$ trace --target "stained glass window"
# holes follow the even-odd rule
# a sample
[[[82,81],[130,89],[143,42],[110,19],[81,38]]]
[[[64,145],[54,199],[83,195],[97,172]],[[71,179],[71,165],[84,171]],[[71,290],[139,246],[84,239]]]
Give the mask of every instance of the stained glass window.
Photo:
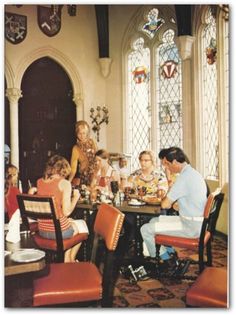
[[[218,125],[218,116],[217,93],[217,70],[216,65],[217,61],[216,32],[216,22],[214,16],[209,8],[206,18],[206,25],[202,34],[202,45],[203,49],[202,53],[203,67],[203,127],[204,137],[203,141],[204,147],[204,172],[205,177],[213,179],[217,179],[219,176],[219,148]]]
[[[139,162],[138,157],[140,152],[150,148],[150,112],[149,108],[150,100],[150,82],[149,78],[150,72],[150,50],[144,47],[144,41],[141,37],[135,41],[133,45],[133,49],[128,58],[128,100],[129,122],[128,126],[129,140],[129,150],[132,154],[131,163],[131,169],[133,170],[139,168]]]
[[[165,148],[171,146],[177,146],[182,147],[182,97],[181,64],[177,48],[174,42],[174,31],[170,29],[163,34],[162,43],[156,50],[156,67],[157,69],[156,74],[157,102],[158,112],[157,139],[157,148]]]
[[[179,59],[178,50],[174,42],[174,32],[171,28],[163,34],[161,38],[155,36],[162,28],[165,23],[164,19],[156,8],[149,10],[148,18],[148,22],[143,22],[142,32],[148,34],[150,38],[148,44],[141,35],[132,45],[132,50],[128,56],[128,100],[127,104],[128,114],[128,120],[127,124],[128,132],[127,141],[128,151],[131,155],[131,169],[132,171],[140,167],[138,157],[141,151],[149,149],[153,150],[157,153],[161,148],[175,145],[182,146],[182,122],[181,67],[181,63]],[[150,46],[157,45],[157,49],[148,49],[150,43]],[[173,26],[173,22],[168,23]],[[159,117],[155,117],[157,112]]]
[[[224,41],[225,45],[224,50],[225,55],[224,57],[225,63],[224,68],[225,66],[225,79],[226,77],[225,84],[225,92],[226,102],[226,119],[225,123],[226,129],[226,148],[227,160],[229,160],[229,146],[228,148],[229,140],[229,43],[229,25],[228,20],[226,20],[225,25]],[[229,180],[228,175],[228,163],[227,163],[225,171],[226,176],[225,177],[226,181],[228,181]]]

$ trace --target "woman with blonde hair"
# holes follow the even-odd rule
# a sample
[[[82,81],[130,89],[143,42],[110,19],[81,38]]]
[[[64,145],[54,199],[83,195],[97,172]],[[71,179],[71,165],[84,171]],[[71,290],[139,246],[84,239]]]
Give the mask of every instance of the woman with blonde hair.
[[[18,187],[18,178],[19,172],[17,167],[12,164],[8,164],[6,167],[5,172],[5,185],[4,189],[5,201],[5,220],[7,223],[18,208],[19,210],[19,208],[16,196],[21,193],[21,192]]]
[[[78,230],[82,224],[88,233],[86,222],[82,220],[74,220],[68,217],[73,211],[78,200],[80,196],[79,190],[74,189],[72,198],[72,187],[70,182],[66,178],[70,175],[71,169],[69,162],[63,157],[58,155],[55,155],[49,159],[46,165],[44,176],[37,181],[37,195],[53,195],[55,198],[56,208],[57,214],[59,218],[61,227],[63,239],[67,239],[82,231]],[[52,220],[38,220],[39,233],[42,237],[50,239],[54,239],[56,238],[54,226]],[[71,262],[75,261],[76,255],[81,245],[81,242],[73,247],[67,250],[65,254],[65,262]]]
[[[164,174],[156,169],[156,159],[153,151],[149,150],[145,150],[139,154],[139,158],[140,168],[132,173],[128,178],[128,182],[131,187],[138,192],[139,189],[144,189],[146,194],[156,194],[157,191],[163,191],[163,195],[167,191],[168,187],[168,183]]]
[[[83,120],[81,120],[76,123],[75,128],[75,132],[77,140],[77,143],[73,146],[72,150],[71,159],[71,173],[69,177],[69,181],[76,186],[84,184],[85,185],[90,185],[93,173],[94,172],[95,154],[97,150],[97,146],[94,140],[89,136],[90,128],[87,122]]]
[[[164,173],[161,172],[156,169],[156,160],[154,152],[150,150],[146,150],[139,153],[139,158],[140,168],[135,171],[129,176],[128,180],[128,184],[135,192],[135,194],[139,194],[141,196],[147,195],[154,196],[158,195],[158,196],[162,197],[166,194],[168,187],[168,183]],[[125,220],[124,227],[127,232],[127,236],[128,240],[126,243],[132,247],[135,243],[135,228],[136,230],[135,221],[135,216],[130,213],[126,215]],[[144,222],[149,221],[150,217],[148,216],[142,215],[142,221]]]

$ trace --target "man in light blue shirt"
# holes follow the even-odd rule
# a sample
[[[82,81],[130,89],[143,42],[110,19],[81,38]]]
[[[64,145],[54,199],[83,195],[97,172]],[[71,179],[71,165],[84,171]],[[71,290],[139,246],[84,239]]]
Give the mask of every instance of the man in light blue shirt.
[[[172,147],[167,150],[164,160],[165,167],[168,168],[171,173],[177,173],[179,174],[175,182],[168,192],[166,196],[162,201],[161,205],[163,209],[168,209],[172,207],[173,203],[178,202],[179,216],[160,216],[152,219],[149,223],[145,224],[141,227],[141,234],[145,244],[151,257],[156,257],[155,236],[157,234],[161,234],[185,237],[198,237],[200,234],[203,217],[204,208],[207,200],[207,189],[205,181],[201,174],[191,167],[191,165],[186,162],[186,156],[180,148]],[[164,246],[161,246],[160,254],[164,257],[166,250]],[[165,256],[168,260],[168,255]]]

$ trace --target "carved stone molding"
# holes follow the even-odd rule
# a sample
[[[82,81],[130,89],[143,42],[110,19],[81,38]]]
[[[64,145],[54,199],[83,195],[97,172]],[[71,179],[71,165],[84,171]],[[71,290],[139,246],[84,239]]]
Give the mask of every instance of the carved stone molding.
[[[99,61],[98,59],[100,66],[101,73],[105,79],[106,78],[109,76],[111,67],[112,59],[110,58],[99,58]]]
[[[183,36],[178,36],[176,40],[176,43],[179,50],[179,54],[180,54],[182,60],[190,59],[192,54],[192,49],[193,43],[195,39],[195,37],[187,35],[181,35]]]
[[[76,93],[78,94],[75,94],[73,98],[73,103],[74,101],[75,105],[79,107],[79,106],[83,106],[83,99],[81,95],[81,93]]]
[[[10,104],[14,104],[18,103],[19,98],[23,97],[22,96],[22,91],[20,89],[16,88],[8,88],[6,91],[6,96],[8,97]]]
[[[75,95],[74,93],[73,102],[75,103],[76,109],[76,119],[77,121],[83,119],[84,115],[84,100],[81,93],[76,93]]]

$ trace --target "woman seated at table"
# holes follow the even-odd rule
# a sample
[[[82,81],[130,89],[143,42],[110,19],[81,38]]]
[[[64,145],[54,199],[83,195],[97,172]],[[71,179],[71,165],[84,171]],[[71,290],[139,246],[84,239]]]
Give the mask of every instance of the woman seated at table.
[[[153,152],[149,150],[145,150],[139,154],[139,158],[140,168],[131,174],[128,179],[128,183],[129,187],[134,190],[135,195],[143,196],[148,195],[163,198],[168,190],[168,183],[166,178],[164,174],[156,169],[155,156]],[[135,242],[135,217],[131,214],[126,214],[125,221],[124,225],[126,230],[129,235],[128,243],[130,244],[130,248]],[[145,223],[149,221],[151,217],[143,215],[142,218],[142,222]]]
[[[21,193],[20,189],[18,187],[18,178],[19,172],[17,167],[11,164],[6,165],[5,176],[5,187],[4,191],[5,199],[5,222],[7,223],[15,212],[19,208],[16,196]]]
[[[94,174],[92,178],[91,187],[90,185],[91,191],[98,190],[103,194],[107,195],[111,195],[111,187],[110,183],[113,181],[117,181],[119,186],[120,182],[120,178],[118,172],[110,165],[109,160],[109,156],[110,158],[109,152],[103,149],[99,149],[95,154],[95,160],[96,166]]]
[[[72,190],[71,183],[66,178],[70,175],[71,169],[69,162],[63,157],[58,155],[55,155],[49,159],[46,165],[44,176],[37,181],[37,188],[32,188],[30,192],[35,194],[36,190],[38,195],[52,195],[55,197],[56,207],[57,214],[60,219],[60,223],[62,232],[63,239],[68,239],[76,234],[81,232],[78,226],[84,225],[83,234],[86,229],[88,233],[86,222],[82,220],[74,220],[68,217],[73,211],[78,200],[80,196],[79,190],[75,189],[74,188],[72,196]],[[38,220],[39,233],[42,237],[50,239],[56,239],[56,237],[53,223],[49,220]],[[74,262],[76,259],[76,255],[82,243],[79,243],[65,252],[65,262]]]
[[[153,152],[149,150],[145,150],[139,154],[139,158],[140,168],[131,174],[128,179],[128,185],[138,194],[143,195],[141,194],[148,195],[155,195],[158,193],[161,197],[167,192],[168,188],[168,183],[164,173],[160,172],[156,168],[155,156]]]

